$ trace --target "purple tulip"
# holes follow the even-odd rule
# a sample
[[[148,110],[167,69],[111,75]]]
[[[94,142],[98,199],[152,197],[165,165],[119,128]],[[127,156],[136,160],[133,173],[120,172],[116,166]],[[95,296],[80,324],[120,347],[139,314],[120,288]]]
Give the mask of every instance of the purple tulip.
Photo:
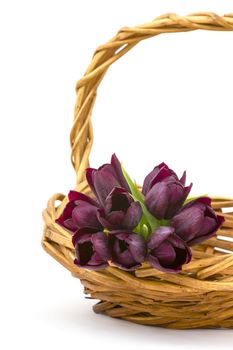
[[[187,242],[190,246],[201,242],[215,235],[217,230],[218,230],[224,221],[223,216],[216,215],[214,211],[211,206],[211,199],[207,197],[203,197],[192,201],[185,205],[178,214],[173,217],[171,224],[175,229],[177,235]]]
[[[147,175],[144,181],[142,192],[145,196],[145,203],[149,211],[158,219],[171,219],[179,210],[183,204],[187,197],[191,189],[192,185],[185,187],[186,174],[185,171],[180,181],[174,171],[169,168],[165,163],[161,163],[159,166],[155,167],[153,171]]]
[[[157,166],[145,177],[142,189],[142,193],[143,193],[145,197],[146,195],[153,186],[156,183],[160,181],[166,177],[173,175],[178,179],[178,178],[174,171],[171,169],[163,162]],[[180,181],[183,185],[185,184],[186,176],[186,174],[185,171]]]
[[[105,200],[114,187],[121,187],[125,189],[130,193],[130,189],[126,181],[122,172],[121,166],[119,160],[114,153],[111,158],[111,164],[105,164],[97,169],[89,168],[86,169],[86,175],[87,181],[91,189],[96,196],[101,206],[105,206],[104,205]]]
[[[164,272],[178,272],[182,270],[182,265],[187,263],[191,260],[192,254],[190,249],[184,241],[175,234],[175,229],[172,227],[168,227],[162,226],[150,235],[147,245],[149,251],[148,254],[148,260],[152,267]]]
[[[124,229],[131,230],[136,227],[140,220],[142,215],[142,211],[141,206],[139,202],[135,202],[129,193],[124,189],[119,187],[115,187],[110,193],[107,197],[105,201],[105,206],[98,211],[98,219],[102,225],[110,230],[119,229]]]
[[[69,201],[64,210],[62,214],[55,222],[59,224],[65,228],[73,232],[77,231],[77,229],[84,227],[90,227],[98,229],[102,229],[102,226],[98,220],[97,215],[98,210],[99,206],[97,202],[91,198],[79,192],[74,191],[70,191],[68,197]]]
[[[75,254],[76,258],[74,262],[77,266],[93,270],[98,270],[106,268],[108,265],[108,260],[111,258],[110,253],[108,239],[107,235],[103,232],[98,232],[97,230],[88,228],[82,228],[77,231],[72,237],[72,241],[75,248]]]
[[[116,230],[109,233],[109,238],[112,260],[112,262],[117,266],[124,270],[131,271],[136,269],[141,266],[141,262],[145,261],[146,251],[146,243],[144,239],[140,235],[133,232]]]

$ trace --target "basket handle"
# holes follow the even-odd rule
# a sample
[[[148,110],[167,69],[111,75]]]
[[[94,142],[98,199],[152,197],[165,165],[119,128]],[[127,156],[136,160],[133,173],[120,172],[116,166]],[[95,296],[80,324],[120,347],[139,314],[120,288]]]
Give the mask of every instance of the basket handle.
[[[135,46],[140,41],[157,35],[163,33],[182,32],[200,29],[204,30],[225,31],[233,31],[233,13],[221,16],[208,12],[200,12],[184,16],[179,16],[175,14],[166,14],[159,17],[148,23],[134,27],[124,27],[108,42],[104,45],[99,46],[94,53],[92,60],[84,75],[77,83],[76,88],[77,98],[74,111],[74,121],[70,136],[70,140],[72,151],[71,156],[71,160],[77,175],[77,187],[81,192],[87,185],[85,177],[85,170],[89,165],[89,156],[93,142],[93,132],[91,119],[91,115],[95,100],[98,87],[111,64],[112,64]]]

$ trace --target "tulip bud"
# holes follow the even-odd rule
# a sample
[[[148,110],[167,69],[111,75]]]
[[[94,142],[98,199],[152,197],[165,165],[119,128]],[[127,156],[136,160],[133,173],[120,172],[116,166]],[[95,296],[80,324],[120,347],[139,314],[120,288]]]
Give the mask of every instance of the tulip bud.
[[[119,229],[124,229],[131,230],[136,227],[139,222],[142,215],[142,210],[139,202],[135,202],[130,194],[124,189],[119,187],[115,187],[106,198],[104,208],[99,209],[98,214],[98,219],[102,225],[110,230]]]
[[[95,270],[105,269],[108,265],[108,261],[111,257],[110,255],[108,239],[104,232],[98,232],[97,230],[88,228],[82,228],[75,233],[72,238],[72,241],[75,248],[75,254],[76,258],[74,262],[77,266],[88,269]]]
[[[185,171],[180,181],[174,171],[169,168],[166,164],[162,163],[159,166],[155,167],[153,171],[145,178],[142,191],[145,196],[145,203],[149,211],[158,219],[170,219],[176,214],[183,204],[187,197],[191,189],[192,185],[185,187],[185,180],[186,176]]]
[[[55,222],[59,224],[65,228],[73,232],[82,227],[90,227],[100,229],[103,227],[98,220],[97,215],[98,210],[99,206],[96,201],[89,197],[79,192],[74,191],[70,191],[68,197],[69,201],[64,210],[62,214]]]
[[[144,239],[139,235],[133,232],[116,230],[109,233],[110,251],[111,249],[112,262],[117,266],[124,270],[131,271],[136,269],[141,266],[141,263],[145,260],[146,252],[146,243]]]
[[[145,197],[146,195],[153,186],[156,183],[160,181],[169,176],[175,175],[176,178],[178,179],[178,178],[174,171],[168,167],[165,163],[162,163],[157,166],[145,177],[142,189],[142,193],[143,193]],[[185,172],[182,178],[185,180]]]
[[[224,222],[223,216],[217,215],[215,213],[211,206],[211,199],[207,197],[202,197],[194,200],[185,205],[177,215],[175,215],[171,221],[171,225],[175,228],[176,234],[188,243],[189,246],[200,243],[205,240],[210,238],[216,234],[216,232]]]
[[[103,206],[106,198],[114,187],[121,187],[130,192],[130,189],[123,175],[120,163],[118,159],[114,153],[111,159],[111,164],[105,164],[97,169],[89,168],[86,169],[86,175],[87,181],[91,189],[96,196],[101,206]]]
[[[152,267],[164,272],[178,272],[182,270],[182,265],[188,263],[191,259],[192,255],[190,249],[184,241],[175,234],[175,229],[172,227],[168,227],[162,226],[150,235],[147,245],[148,249],[148,260]]]

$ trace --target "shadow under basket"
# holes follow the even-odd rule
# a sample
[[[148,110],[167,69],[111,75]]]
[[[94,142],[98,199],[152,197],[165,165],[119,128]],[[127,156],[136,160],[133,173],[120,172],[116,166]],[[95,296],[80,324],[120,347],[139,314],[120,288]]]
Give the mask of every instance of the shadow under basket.
[[[217,233],[217,237],[210,239],[192,248],[193,257],[191,262],[183,267],[182,272],[174,274],[161,272],[144,263],[142,267],[133,272],[126,272],[112,265],[101,271],[92,271],[77,267],[74,263],[74,250],[70,233],[54,222],[61,214],[68,200],[63,194],[56,194],[49,200],[47,208],[43,213],[45,224],[42,242],[43,248],[54,258],[72,273],[73,277],[78,277],[84,286],[84,292],[92,298],[100,300],[94,307],[95,312],[141,324],[158,326],[177,329],[200,328],[233,328],[233,213],[229,210],[233,205],[233,200],[224,198],[213,198],[212,205],[216,212],[225,217],[225,222]],[[110,65],[126,53],[142,40],[164,33],[192,31],[197,29],[221,31],[233,31],[233,14],[221,16],[211,13],[197,13],[187,16],[180,16],[173,14],[163,15],[148,23],[130,28],[124,27],[106,44],[98,47],[84,76],[77,84],[77,100],[74,113],[74,123],[71,132],[72,162],[77,174],[77,184],[75,189],[90,196],[90,190],[85,178],[85,170],[89,165],[89,156],[93,140],[92,124],[90,119],[98,87]]]

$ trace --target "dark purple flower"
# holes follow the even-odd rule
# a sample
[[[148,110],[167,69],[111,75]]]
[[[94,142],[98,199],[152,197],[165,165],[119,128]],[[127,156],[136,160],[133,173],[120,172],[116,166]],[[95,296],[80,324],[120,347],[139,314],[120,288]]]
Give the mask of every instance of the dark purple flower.
[[[215,214],[215,213],[211,206],[211,199],[207,197],[202,197],[194,200],[185,205],[178,214],[173,217],[171,224],[175,229],[177,235],[187,242],[190,246],[201,242],[215,235],[217,231],[224,221],[223,217]]]
[[[145,177],[142,189],[142,192],[144,195],[145,196],[153,186],[153,185],[159,181],[160,181],[166,177],[173,175],[175,175],[177,179],[179,179],[178,178],[174,171],[171,169],[163,162],[164,163],[161,163],[157,166]],[[184,184],[185,182],[186,174],[185,171],[181,179],[180,178],[180,182],[183,181],[182,183]]]
[[[124,270],[131,271],[136,269],[141,266],[141,262],[145,261],[146,251],[146,243],[144,239],[138,234],[131,232],[117,230],[109,232],[109,238],[112,260],[112,262],[117,266]]]
[[[99,208],[98,203],[93,199],[79,192],[74,191],[70,191],[68,196],[69,200],[62,214],[56,221],[60,225],[73,232],[82,227],[90,227],[100,229],[103,227],[98,220],[97,216],[97,212]]]
[[[121,166],[119,160],[114,153],[111,158],[111,164],[105,164],[97,169],[89,168],[86,169],[86,175],[87,181],[91,189],[95,195],[101,205],[103,206],[106,198],[114,187],[121,187],[125,189],[130,193],[130,189],[126,181],[122,172]]]
[[[98,270],[106,268],[108,265],[108,260],[111,258],[110,253],[108,239],[107,235],[103,232],[98,231],[94,229],[86,228],[82,228],[77,231],[72,237],[72,241],[75,248],[75,254],[76,258],[74,262],[77,266],[93,270]]]
[[[165,163],[161,163],[159,166],[155,167],[153,171],[147,175],[144,181],[142,192],[145,196],[145,203],[149,211],[158,219],[170,219],[176,214],[183,204],[187,197],[191,189],[192,185],[185,187],[186,174],[185,171],[180,181],[174,171],[169,168]]]
[[[142,211],[141,206],[139,202],[135,202],[129,193],[124,189],[119,187],[115,187],[106,198],[104,208],[99,209],[98,214],[98,218],[102,225],[110,230],[119,229],[124,229],[131,230],[136,227],[140,220],[142,215]]]
[[[175,234],[175,229],[172,227],[168,227],[162,226],[151,234],[148,240],[147,246],[149,251],[148,254],[148,260],[152,267],[164,272],[178,272],[182,270],[182,265],[187,263],[191,260],[192,254],[190,249],[184,241]]]

